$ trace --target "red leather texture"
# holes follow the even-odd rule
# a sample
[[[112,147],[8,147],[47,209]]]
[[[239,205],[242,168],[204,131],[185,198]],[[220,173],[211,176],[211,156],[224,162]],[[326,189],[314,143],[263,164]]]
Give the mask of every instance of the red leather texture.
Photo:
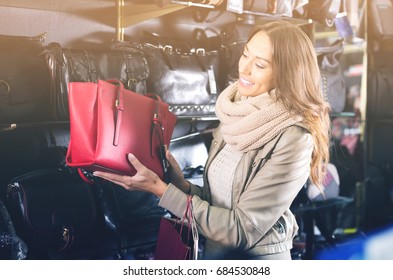
[[[161,156],[162,150],[161,144],[169,145],[176,122],[176,116],[168,111],[168,105],[162,101],[124,89],[124,87],[120,81],[105,81],[99,80],[98,83],[86,82],[69,82],[70,143],[68,147],[66,161],[69,166],[81,168],[92,171],[99,170],[111,171],[116,173],[133,175],[137,172],[127,160],[127,154],[132,153],[148,168],[155,172],[160,178],[164,178],[163,164]],[[157,140],[157,136],[162,138]]]

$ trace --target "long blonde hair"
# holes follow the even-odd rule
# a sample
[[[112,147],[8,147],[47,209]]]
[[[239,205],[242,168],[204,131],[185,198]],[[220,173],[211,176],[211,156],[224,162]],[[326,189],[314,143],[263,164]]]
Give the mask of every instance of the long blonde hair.
[[[311,163],[311,171],[310,178],[313,183],[320,187],[324,178],[326,171],[326,166],[330,158],[330,106],[324,99],[320,85],[321,82],[317,59],[314,47],[312,42],[305,32],[300,28],[291,23],[284,21],[273,21],[263,25],[256,26],[251,33],[249,38],[259,32],[266,32],[271,41],[272,47],[272,67],[275,74],[274,80],[278,99],[291,111],[304,117],[304,122],[309,129],[313,139],[314,145]]]

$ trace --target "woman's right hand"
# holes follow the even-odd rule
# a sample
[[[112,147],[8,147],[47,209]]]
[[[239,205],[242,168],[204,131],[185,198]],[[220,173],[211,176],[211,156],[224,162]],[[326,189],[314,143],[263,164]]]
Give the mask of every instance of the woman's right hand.
[[[166,157],[168,161],[170,166],[169,170],[170,174],[170,179],[171,183],[186,193],[189,193],[190,189],[190,183],[186,180],[185,179],[182,171],[178,163],[169,150],[166,153]]]

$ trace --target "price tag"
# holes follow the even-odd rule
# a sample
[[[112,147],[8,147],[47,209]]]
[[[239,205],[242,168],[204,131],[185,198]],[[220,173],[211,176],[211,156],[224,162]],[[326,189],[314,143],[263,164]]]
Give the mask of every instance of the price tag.
[[[208,74],[209,81],[210,93],[211,94],[217,94],[217,86],[214,71],[213,66],[211,66],[210,69],[207,70]]]
[[[227,11],[233,12],[241,14],[243,13],[243,0],[228,0],[227,3],[227,8],[226,6]]]

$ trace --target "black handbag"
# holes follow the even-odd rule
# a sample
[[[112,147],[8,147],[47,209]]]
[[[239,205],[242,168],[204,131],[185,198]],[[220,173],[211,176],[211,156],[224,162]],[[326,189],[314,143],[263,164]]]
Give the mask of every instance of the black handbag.
[[[244,52],[244,48],[247,42],[250,32],[254,28],[254,24],[249,24],[240,22],[236,22],[228,25],[222,30],[221,35],[221,44],[223,48],[224,54],[225,59],[224,60],[226,72],[226,86],[227,86],[235,81],[239,78],[239,67],[238,69],[239,60]]]
[[[383,65],[374,70],[370,71],[368,79],[369,83],[368,84],[367,109],[367,117],[371,119],[393,119],[393,66]]]
[[[0,52],[7,51],[11,51],[15,52],[16,51],[21,52],[37,53],[43,49],[43,44],[45,40],[46,33],[34,36],[24,36],[4,35],[0,35]]]
[[[96,181],[95,187],[98,193],[98,200],[103,213],[106,226],[109,230],[118,235],[133,237],[128,241],[133,244],[141,244],[143,239],[146,241],[155,242],[159,224],[159,221],[162,216],[168,215],[168,210],[158,206],[158,198],[151,194],[145,192],[135,191],[130,192],[119,186],[109,182],[100,180],[99,182]]]
[[[342,112],[345,106],[346,100],[346,90],[344,77],[342,69],[339,60],[344,50],[343,40],[338,40],[330,46],[323,47],[323,46],[316,47],[317,56],[321,75],[321,86],[324,97],[326,101],[328,101],[331,106],[332,112],[337,113]]]
[[[1,180],[6,180],[5,183],[13,177],[35,169],[59,168],[65,166],[65,159],[70,137],[68,122],[42,122],[44,123],[24,124],[18,124],[10,126],[4,126],[0,131],[0,169],[6,173],[1,176]]]
[[[55,253],[86,249],[100,235],[99,220],[97,217],[97,210],[92,191],[91,186],[85,183],[75,176],[65,170],[55,169],[44,169],[29,172],[16,177],[10,181],[6,189],[6,203],[15,226],[16,232],[26,243],[29,249],[29,253],[28,258],[46,258],[51,251]]]
[[[0,46],[0,123],[15,123],[41,121],[48,120],[50,117],[49,103],[50,85],[50,75],[44,58],[37,47],[29,49],[29,46],[36,46],[38,43],[34,41],[20,39],[16,40],[6,40],[7,44]],[[18,46],[14,48],[9,48],[14,41],[18,41]]]
[[[370,18],[368,22],[370,26],[371,36],[377,40],[381,41],[384,40],[393,40],[393,1],[389,0],[373,0],[375,1],[370,1],[369,5],[370,13]]]
[[[207,50],[204,48],[193,48],[181,43],[175,42],[156,45],[146,42],[143,47],[150,69],[150,74],[147,80],[147,91],[153,93],[160,95],[163,101],[169,104],[169,109],[178,116],[194,117],[195,116],[215,116],[215,103],[219,94],[224,87],[221,74],[222,68],[220,50]]]
[[[5,260],[9,259],[18,260],[25,259],[27,254],[28,249],[24,241],[16,235],[16,232],[12,221],[10,217],[7,209],[3,202],[0,199],[0,260]]]
[[[62,48],[60,44],[52,42],[45,48],[44,52],[51,75],[51,103],[52,113],[57,120],[69,120],[68,101],[68,82],[98,82],[98,80],[103,80],[118,79],[124,84],[125,88],[141,94],[146,94],[146,80],[149,74],[147,62],[141,49],[135,46],[129,46],[126,48],[117,42],[113,42],[110,49],[96,50]]]
[[[343,10],[342,0],[309,0],[305,7],[305,12],[304,16],[307,18],[312,19],[328,27],[333,27],[335,21],[334,21],[338,13]]]

